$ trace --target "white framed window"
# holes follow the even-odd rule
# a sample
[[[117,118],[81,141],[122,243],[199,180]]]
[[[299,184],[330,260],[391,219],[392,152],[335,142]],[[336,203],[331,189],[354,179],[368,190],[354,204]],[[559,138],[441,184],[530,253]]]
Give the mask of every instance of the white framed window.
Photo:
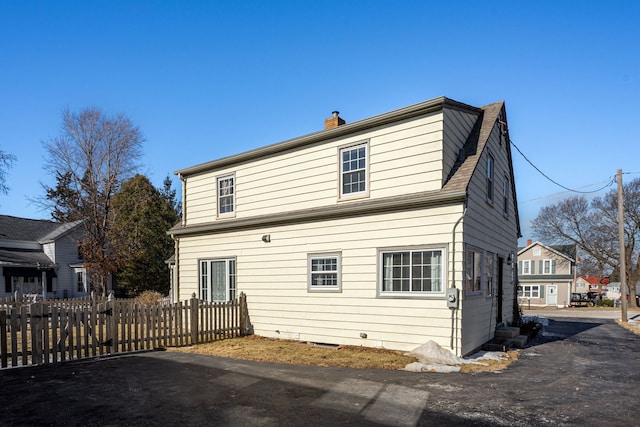
[[[550,259],[546,259],[541,261],[542,266],[541,267],[541,274],[548,275],[555,274],[556,267],[555,263],[556,264],[555,260]]]
[[[542,294],[542,285],[520,285],[518,288],[518,298],[540,298]]]
[[[199,261],[199,295],[201,300],[209,302],[221,302],[234,300],[236,297],[236,258],[220,258],[218,259],[208,259]]]
[[[379,250],[379,257],[380,273],[379,280],[379,296],[417,296],[444,295],[445,271],[445,253],[443,248],[431,248],[433,249]]]
[[[531,260],[524,260],[522,261],[521,261],[519,274],[524,275],[530,275],[532,274],[531,267],[533,264]]]
[[[218,216],[227,216],[235,214],[235,175],[233,174],[222,176],[217,178],[217,202],[218,206],[217,211]]]
[[[532,249],[533,256],[541,256],[541,249],[540,247],[536,247]]]
[[[486,189],[486,193],[487,201],[493,202],[494,198],[494,164],[495,162],[493,156],[490,154],[488,154],[486,168],[487,166],[486,177],[487,179],[486,183],[487,185]]]
[[[340,167],[340,197],[359,196],[363,196],[368,194],[368,143],[363,143],[339,149]]]
[[[468,294],[476,294],[481,292],[482,288],[482,278],[483,252],[479,249],[472,246],[468,245],[465,252],[465,292]]]
[[[308,290],[312,292],[317,291],[341,291],[341,255],[338,253],[332,253],[330,254],[312,254],[308,255]]]
[[[81,270],[76,270],[77,286],[77,291],[78,293],[82,293],[86,292],[84,276],[85,276],[84,272]]]

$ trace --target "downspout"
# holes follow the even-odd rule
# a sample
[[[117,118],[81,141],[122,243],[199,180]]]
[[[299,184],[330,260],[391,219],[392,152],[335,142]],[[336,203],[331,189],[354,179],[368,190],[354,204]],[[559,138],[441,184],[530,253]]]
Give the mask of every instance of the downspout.
[[[455,278],[455,274],[456,266],[455,268],[456,242],[456,229],[463,219],[466,214],[467,210],[467,199],[465,198],[463,214],[460,217],[455,223],[452,230],[452,256],[451,254],[452,261],[450,285],[451,290],[456,288]],[[452,314],[451,321],[451,340],[450,344],[451,350],[455,350],[455,338],[457,338],[456,333],[456,312],[459,308],[460,300],[459,296],[462,290],[458,290],[458,302],[456,307],[450,309]],[[464,283],[464,276],[463,281]]]
[[[174,273],[173,271],[174,277],[173,283],[174,285],[173,294],[174,300],[171,302],[176,303],[180,301],[180,295],[179,291],[180,289],[179,282],[180,284],[179,263],[179,237],[172,236],[175,242],[175,258]]]
[[[181,224],[182,226],[186,226],[186,215],[187,211],[186,200],[186,179],[182,174],[178,174],[179,179],[181,180],[182,186],[182,207]]]

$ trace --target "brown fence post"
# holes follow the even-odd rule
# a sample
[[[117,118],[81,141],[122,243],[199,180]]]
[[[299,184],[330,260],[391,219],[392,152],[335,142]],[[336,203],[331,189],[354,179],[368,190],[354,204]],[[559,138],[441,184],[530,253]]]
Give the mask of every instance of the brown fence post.
[[[199,332],[198,318],[199,316],[198,301],[194,292],[193,294],[190,303],[191,314],[190,319],[191,338],[192,342],[191,344],[198,344]]]
[[[248,314],[247,309],[246,294],[241,291],[239,299],[239,306],[240,304],[239,310],[240,314],[239,318],[240,332],[240,336],[244,336],[247,335],[248,325]]]
[[[7,328],[7,312],[3,310],[4,311],[0,311],[0,347],[1,367],[5,369],[8,365],[8,359],[7,336],[8,331]]]

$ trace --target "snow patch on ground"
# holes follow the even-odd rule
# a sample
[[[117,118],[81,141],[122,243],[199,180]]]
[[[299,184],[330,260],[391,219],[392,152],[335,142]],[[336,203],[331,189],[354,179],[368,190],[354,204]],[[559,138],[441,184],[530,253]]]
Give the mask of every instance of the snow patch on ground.
[[[417,358],[419,362],[414,362],[405,366],[404,370],[415,372],[438,372],[443,373],[456,372],[460,372],[460,365],[467,364],[488,365],[482,361],[493,360],[500,360],[505,357],[504,353],[498,352],[481,351],[466,358],[457,357],[454,353],[442,347],[433,341],[430,341],[406,354],[406,355]]]

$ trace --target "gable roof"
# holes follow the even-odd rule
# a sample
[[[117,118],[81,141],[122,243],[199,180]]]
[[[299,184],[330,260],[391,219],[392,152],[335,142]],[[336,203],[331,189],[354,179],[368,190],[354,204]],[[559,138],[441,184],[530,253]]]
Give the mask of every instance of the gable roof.
[[[518,249],[518,255],[522,254],[535,246],[541,246],[550,251],[561,257],[566,258],[573,262],[575,262],[577,250],[575,245],[558,245],[548,246],[537,241],[530,244],[525,247]]]
[[[306,135],[234,155],[211,161],[175,171],[175,175],[184,176],[193,175],[215,169],[272,155],[335,138],[360,132],[379,126],[439,111],[446,107],[470,112],[478,115],[482,113],[481,109],[444,97],[440,97],[354,122],[345,124],[328,130],[323,130]]]
[[[588,283],[592,285],[596,285],[600,284],[600,278],[596,276],[581,276],[577,279],[581,279]]]
[[[4,215],[0,215],[0,240],[25,241],[37,242],[54,231],[61,225],[48,220],[38,220],[22,218]]]
[[[474,126],[463,147],[464,156],[456,163],[441,188],[436,190],[386,198],[382,200],[370,200],[352,203],[347,206],[327,207],[290,212],[286,216],[288,221],[335,217],[361,212],[371,212],[378,209],[391,207],[398,209],[420,204],[424,206],[466,200],[468,187],[473,174],[476,170],[485,147],[496,124],[501,120],[506,126],[506,115],[504,100],[478,108],[444,97],[439,97],[373,117],[307,135],[176,171],[174,173],[182,178],[220,168],[257,159],[362,131],[379,126],[404,120],[439,111],[448,108],[472,113],[478,117]],[[217,222],[186,226],[180,223],[176,224],[168,233],[174,235],[210,232],[216,230],[238,228],[255,225],[276,225],[284,220],[280,214],[269,214],[263,216],[235,220],[222,223]],[[508,142],[506,148],[508,157],[511,191],[518,238],[521,234],[510,145]]]
[[[506,112],[504,100],[481,107],[481,116],[477,121],[462,149],[462,156],[456,161],[442,189],[451,190],[467,189],[472,176],[478,166],[480,159],[496,123],[500,121],[506,124]],[[507,139],[506,148],[508,157],[510,185],[515,215],[518,237],[521,237],[521,230],[518,211],[517,200],[511,150],[509,142],[508,127],[505,128]]]
[[[39,220],[0,215],[0,241],[23,241],[43,243],[52,241],[60,237],[78,226],[83,221],[77,221],[69,223],[58,223],[48,220]]]

